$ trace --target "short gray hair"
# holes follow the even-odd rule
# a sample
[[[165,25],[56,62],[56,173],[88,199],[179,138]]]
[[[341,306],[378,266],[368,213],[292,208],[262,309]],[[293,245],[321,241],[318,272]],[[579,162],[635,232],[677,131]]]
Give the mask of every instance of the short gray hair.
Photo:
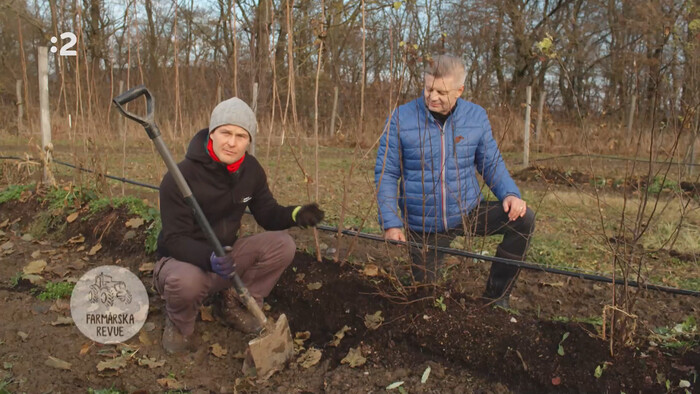
[[[436,56],[428,60],[424,72],[425,74],[433,76],[435,78],[443,78],[449,76],[453,76],[460,85],[464,85],[466,78],[466,67],[461,58],[447,54]]]

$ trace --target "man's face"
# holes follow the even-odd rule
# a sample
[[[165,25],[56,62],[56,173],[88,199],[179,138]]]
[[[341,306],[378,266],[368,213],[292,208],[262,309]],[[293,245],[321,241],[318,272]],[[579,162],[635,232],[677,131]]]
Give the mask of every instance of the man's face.
[[[214,130],[210,135],[214,152],[222,163],[229,165],[240,160],[243,156],[251,141],[248,132],[244,129],[238,126],[232,125],[222,125]]]
[[[425,101],[430,111],[436,112],[442,114],[448,114],[456,103],[456,101],[462,94],[464,87],[461,83],[457,82],[455,77],[450,75],[440,78],[436,78],[429,74],[425,74],[425,84],[424,93]]]

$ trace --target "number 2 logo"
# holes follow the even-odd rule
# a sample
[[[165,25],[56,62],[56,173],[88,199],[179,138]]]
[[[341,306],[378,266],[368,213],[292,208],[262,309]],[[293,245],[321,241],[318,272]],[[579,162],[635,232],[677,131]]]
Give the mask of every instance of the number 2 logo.
[[[58,51],[60,56],[77,56],[77,50],[72,49],[77,42],[77,38],[75,34],[71,32],[65,32],[60,35],[61,40],[69,39],[65,45],[61,45],[60,50],[55,46],[52,46],[50,50],[52,53],[56,53]],[[58,40],[56,37],[51,37],[51,43],[56,44]]]

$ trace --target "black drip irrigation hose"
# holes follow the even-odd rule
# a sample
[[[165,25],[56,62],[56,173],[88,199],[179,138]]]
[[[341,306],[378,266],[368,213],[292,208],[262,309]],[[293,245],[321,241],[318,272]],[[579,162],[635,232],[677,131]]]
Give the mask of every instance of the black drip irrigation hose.
[[[457,249],[441,247],[435,245],[425,244],[430,249],[447,254],[487,261],[496,262],[531,270],[551,273],[583,279],[606,283],[614,283],[618,285],[624,285],[669,293],[671,294],[686,295],[700,297],[700,292],[696,291],[648,284],[641,284],[635,281],[625,281],[621,279],[613,279],[605,276],[569,271],[551,267],[544,266],[530,262],[507,259],[493,256],[489,256]],[[382,236],[346,229],[340,231],[342,234],[370,240],[398,245],[408,245],[420,248],[424,246],[411,241],[406,242],[390,240],[385,240]],[[125,178],[111,176],[104,174],[97,174],[107,178],[135,185],[149,188],[155,190],[159,190],[159,187],[152,185],[129,180]],[[53,162],[83,171],[91,173],[95,173],[94,171],[57,160],[53,160]],[[324,225],[316,225],[317,229],[324,231],[338,234],[338,228]],[[0,156],[0,159],[26,160],[21,158],[12,156]],[[247,209],[245,214],[251,214]]]
[[[613,283],[612,278],[599,275],[590,274],[579,272],[574,272],[527,262],[486,255],[450,248],[440,247],[435,245],[425,244],[429,249],[448,254],[492,262],[496,262],[527,269],[535,271],[539,271],[607,283]],[[635,281],[625,281],[621,279],[616,279],[614,283],[620,285],[626,284],[628,286],[660,291],[674,294],[695,296],[700,298],[700,292],[690,290],[647,284],[641,284]],[[352,230],[342,230],[341,233],[347,235],[382,242],[398,245],[408,245],[420,248],[424,245],[409,241],[405,242],[390,240],[385,240],[382,236],[359,232]],[[333,227],[321,225],[316,225],[318,229],[325,231],[337,233],[338,229]]]

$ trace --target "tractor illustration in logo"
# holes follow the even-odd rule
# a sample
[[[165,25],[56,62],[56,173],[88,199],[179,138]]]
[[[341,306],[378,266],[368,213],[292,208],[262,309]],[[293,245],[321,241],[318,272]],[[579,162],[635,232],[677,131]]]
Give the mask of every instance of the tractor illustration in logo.
[[[132,295],[126,288],[126,284],[122,281],[113,281],[111,276],[100,273],[95,279],[95,283],[90,286],[90,302],[95,303],[100,302],[110,308],[114,303],[114,299],[116,298],[125,304],[130,304],[132,299]]]

